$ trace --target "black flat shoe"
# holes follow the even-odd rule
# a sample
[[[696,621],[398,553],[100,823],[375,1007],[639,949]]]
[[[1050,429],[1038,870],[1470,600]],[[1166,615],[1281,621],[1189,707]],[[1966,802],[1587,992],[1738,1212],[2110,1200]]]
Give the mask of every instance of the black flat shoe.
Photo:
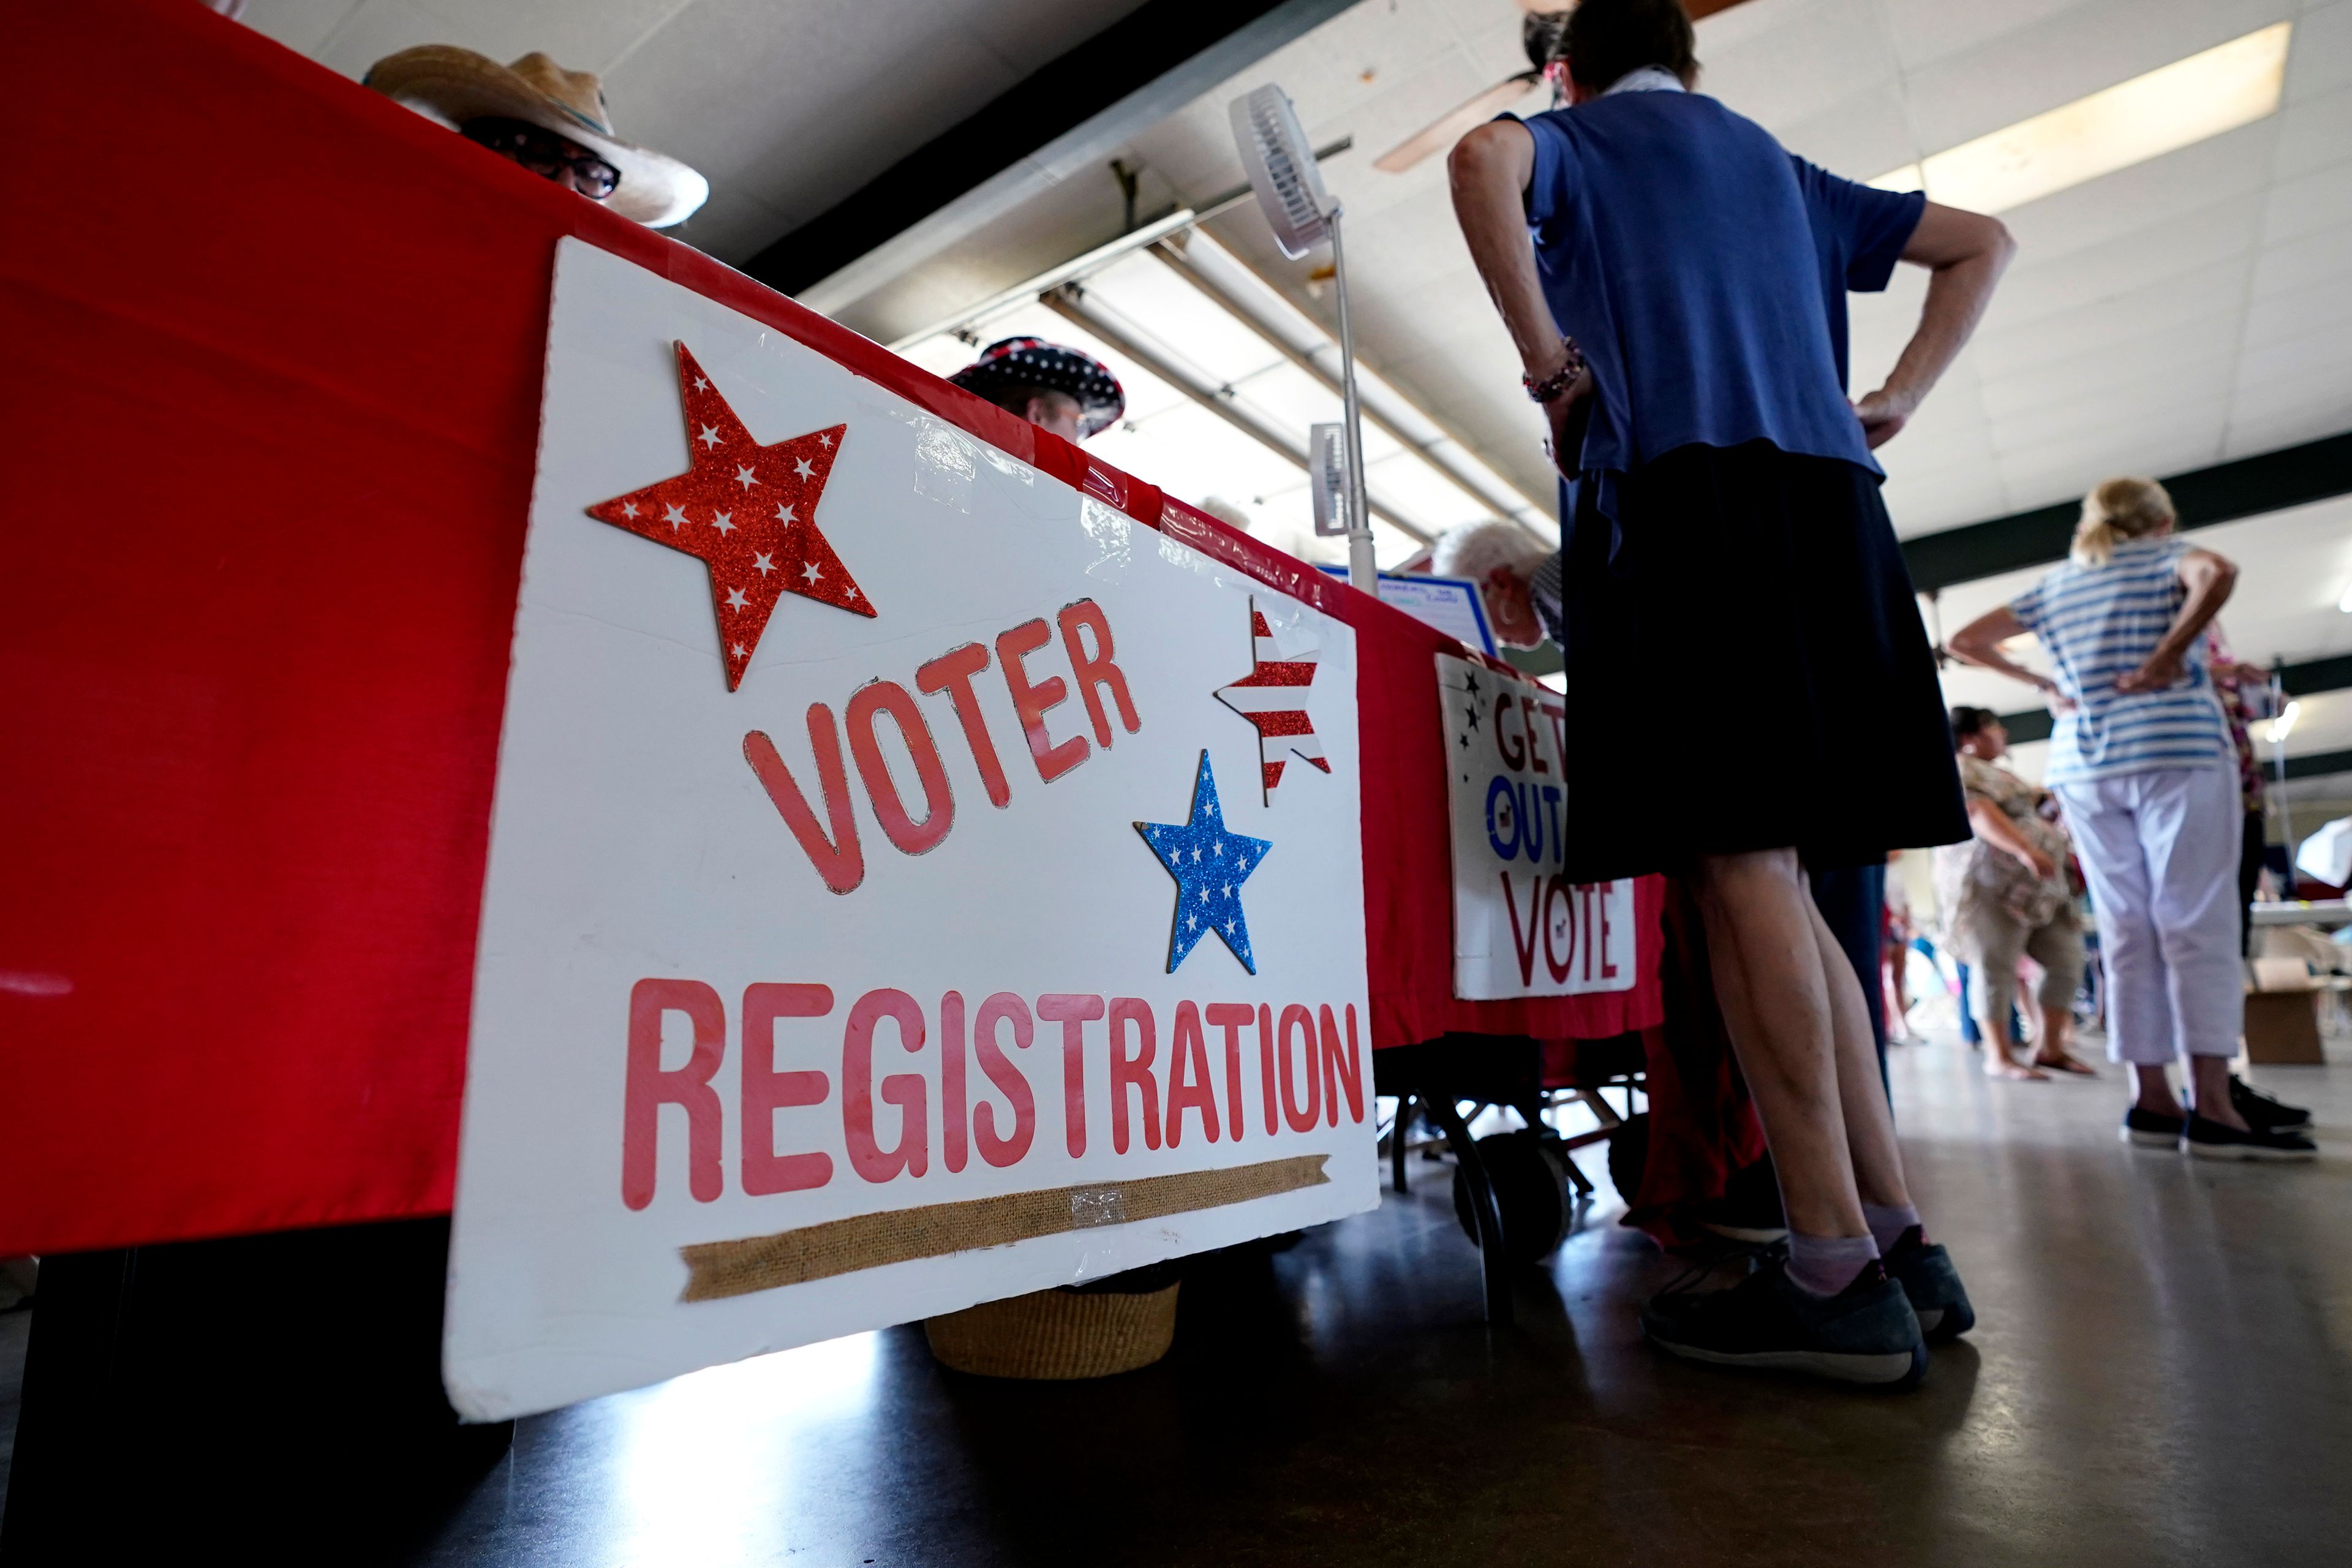
[[[2154,1149],[2177,1150],[2186,1125],[2185,1118],[2145,1111],[2135,1107],[2127,1110],[2119,1131],[2122,1141],[2135,1147]]]
[[[2192,1156],[2210,1159],[2275,1162],[2300,1162],[2315,1160],[2319,1152],[2314,1141],[2294,1128],[2251,1128],[2242,1131],[2192,1113],[2183,1138],[2183,1145]]]
[[[2310,1112],[2305,1109],[2290,1106],[2246,1083],[2233,1073],[2230,1079],[2231,1106],[2251,1127],[2277,1129],[2289,1128],[2307,1128],[2311,1121]]]

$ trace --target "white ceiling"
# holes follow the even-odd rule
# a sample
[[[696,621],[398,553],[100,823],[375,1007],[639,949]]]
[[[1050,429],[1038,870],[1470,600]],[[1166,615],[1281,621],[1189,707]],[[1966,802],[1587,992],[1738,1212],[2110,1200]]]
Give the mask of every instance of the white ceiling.
[[[1974,342],[1909,429],[1885,451],[1890,509],[1906,536],[2070,499],[2113,472],[2172,473],[2352,428],[2352,0],[1749,0],[1698,24],[1703,87],[1833,171],[1865,179],[2282,19],[2294,22],[2283,110],[2263,121],[2004,214],[2022,249]],[[535,47],[604,76],[621,132],[694,162],[713,178],[712,206],[679,237],[738,264],[1133,6],[1137,0],[801,0],[788,10],[751,0],[251,0],[247,22],[353,77],[382,54],[418,42],[458,42],[504,59]],[[1354,138],[1325,174],[1345,203],[1358,330],[1364,358],[1526,491],[1548,489],[1538,425],[1453,220],[1441,158],[1398,175],[1373,170],[1370,158],[1523,65],[1515,0],[1364,0],[1135,138],[1124,154],[1145,164],[1140,210],[1202,201],[1242,183],[1224,109],[1231,97],[1270,80],[1290,92],[1315,142]],[[1118,235],[1123,211],[1108,171],[1044,188],[1020,211],[836,313],[850,325],[888,342]],[[2352,500],[2245,521],[2200,535],[2246,568],[2226,623],[2245,658],[2301,659],[2352,649],[2352,618],[2332,608],[2352,574]],[[1916,319],[1925,275],[1904,268],[1888,293],[1854,301],[1855,383],[1871,384],[1893,362]],[[1328,324],[1332,302],[1245,206],[1210,228],[1307,315]],[[2352,747],[2352,692],[2308,701],[2290,752]],[[1967,671],[1947,678],[1953,700],[2024,707],[2032,695]],[[2015,590],[2008,579],[1950,589],[1941,609],[1948,626]]]
[[[737,265],[1006,91],[1014,82],[1137,8],[1134,0],[247,0],[245,23],[356,80],[376,58],[424,43],[458,44],[503,61],[542,50],[569,68],[600,74],[618,133],[689,162],[711,179],[709,205],[671,234]]]

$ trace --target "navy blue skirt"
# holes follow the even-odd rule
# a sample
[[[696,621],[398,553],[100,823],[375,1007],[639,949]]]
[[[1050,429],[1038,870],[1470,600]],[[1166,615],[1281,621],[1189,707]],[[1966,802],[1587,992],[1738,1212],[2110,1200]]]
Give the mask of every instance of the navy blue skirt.
[[[1582,486],[1563,562],[1561,645],[1566,662],[1568,731],[1567,873],[1577,881],[1685,870],[1698,855],[1792,847],[1816,868],[1868,864],[1896,849],[1961,841],[1970,836],[1933,656],[1874,473],[1842,459],[1792,455],[1761,440],[1729,448],[1690,445],[1621,478],[1616,526],[1594,510],[1590,483]]]

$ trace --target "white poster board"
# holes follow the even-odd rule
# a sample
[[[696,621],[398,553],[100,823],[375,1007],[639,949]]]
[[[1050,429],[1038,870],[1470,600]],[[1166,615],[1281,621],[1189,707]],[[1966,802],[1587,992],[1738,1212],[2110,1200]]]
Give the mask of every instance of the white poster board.
[[[1566,801],[1564,707],[1559,694],[1522,675],[1444,653],[1435,656],[1447,760],[1454,907],[1455,994],[1472,1001],[1631,990],[1636,979],[1633,884],[1631,879],[1576,884],[1566,879],[1561,834]]]
[[[558,253],[539,457],[501,745],[473,1010],[444,1357],[451,1399],[469,1419],[511,1417],[691,1370],[1326,1221],[1376,1203],[1350,629],[1031,468],[761,324],[594,247],[566,240]]]
[[[1477,584],[1469,579],[1415,574],[1381,573],[1378,578],[1381,601],[1472,648],[1494,657],[1496,649]],[[1318,569],[1343,582],[1349,574],[1346,566],[1327,564]]]

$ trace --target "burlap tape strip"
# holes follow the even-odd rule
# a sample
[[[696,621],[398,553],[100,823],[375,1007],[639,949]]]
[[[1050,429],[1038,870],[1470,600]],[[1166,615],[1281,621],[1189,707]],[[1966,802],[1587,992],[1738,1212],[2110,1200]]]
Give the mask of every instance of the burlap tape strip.
[[[1143,1178],[1116,1184],[1087,1184],[934,1205],[851,1217],[759,1237],[685,1246],[678,1250],[691,1271],[681,1300],[718,1300],[840,1275],[894,1263],[982,1248],[1083,1228],[1137,1222],[1241,1203],[1328,1183],[1325,1154],[1285,1158],[1230,1168]]]

